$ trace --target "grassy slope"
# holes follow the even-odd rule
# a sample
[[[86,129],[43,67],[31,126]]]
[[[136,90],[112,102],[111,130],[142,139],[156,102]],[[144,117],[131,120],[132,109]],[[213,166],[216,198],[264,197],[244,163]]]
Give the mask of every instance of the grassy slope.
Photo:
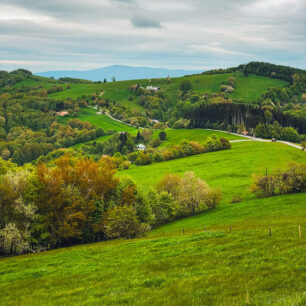
[[[214,152],[202,154],[150,165],[146,166],[134,166],[127,170],[118,173],[123,176],[131,176],[139,184],[147,188],[154,186],[166,173],[177,173],[182,174],[186,171],[190,170],[194,171],[196,175],[207,181],[211,186],[220,186],[224,195],[223,201],[228,203],[233,195],[240,195],[244,199],[250,198],[251,196],[248,190],[252,180],[251,175],[254,173],[264,173],[267,167],[269,172],[279,168],[285,168],[290,160],[302,162],[306,162],[306,154],[298,149],[279,143],[269,143],[245,141],[232,144],[232,149],[218,152]]]
[[[159,147],[169,147],[173,144],[177,144],[184,139],[195,141],[202,143],[210,136],[213,134],[217,135],[219,137],[225,137],[230,140],[243,139],[243,138],[238,136],[229,134],[225,132],[214,131],[201,129],[166,129],[167,136],[167,140],[162,143]],[[97,115],[96,110],[89,108],[81,108],[80,115],[76,118],[83,121],[87,121],[96,126],[102,128],[105,132],[110,129],[117,131],[126,131],[135,136],[137,130],[134,128],[116,121],[112,119],[105,115]],[[69,122],[67,121],[73,117],[66,116],[68,117],[58,117],[59,122],[64,123]],[[106,135],[93,140],[99,142],[109,139],[109,135]],[[158,137],[159,131],[155,131],[153,137]],[[74,146],[75,147],[80,147],[84,144],[81,143]]]
[[[98,115],[96,110],[89,108],[81,108],[80,111],[79,116],[76,118],[82,121],[86,121],[97,127],[98,127],[102,128],[105,132],[108,130],[114,130],[118,132],[121,131],[126,131],[132,133],[136,133],[136,129],[127,125],[114,120],[110,118],[106,115]],[[59,117],[58,119],[60,123],[67,123],[70,119],[74,119],[73,118],[69,116],[64,116],[66,117]]]
[[[224,137],[228,139],[229,140],[234,140],[245,139],[245,138],[230,134],[225,132],[208,130],[200,129],[166,129],[164,130],[167,135],[167,139],[158,147],[169,147],[173,145],[174,144],[178,144],[183,140],[185,139],[191,141],[196,141],[200,143],[203,143],[207,138],[213,134],[217,136],[218,137]],[[157,137],[160,132],[159,130],[154,132],[153,137]]]
[[[1,305],[38,305],[42,303],[55,305],[78,304],[181,305],[245,305],[248,294],[250,303],[260,305],[266,304],[283,305],[301,305],[305,302],[303,273],[305,265],[305,240],[298,237],[298,225],[302,225],[302,232],[306,230],[305,194],[287,195],[265,199],[256,199],[245,190],[250,183],[250,173],[262,171],[267,164],[270,169],[284,167],[288,160],[305,161],[305,152],[277,143],[244,142],[234,144],[232,150],[205,154],[143,167],[138,167],[122,173],[128,173],[144,185],[154,184],[164,173],[173,171],[181,173],[187,170],[193,170],[212,185],[221,185],[227,199],[234,193],[242,194],[246,201],[235,204],[226,204],[226,201],[215,210],[173,222],[155,229],[147,237],[131,240],[118,240],[50,251],[43,253],[0,259],[0,281]],[[268,235],[268,228],[272,228],[272,237]],[[232,233],[228,232],[231,225]]]
[[[35,76],[35,79],[29,78],[25,78],[21,81],[15,84],[15,85],[13,86],[18,88],[23,86],[28,87],[37,87],[41,86],[41,87],[46,89],[50,88],[55,85],[57,86],[58,85],[55,80],[52,80],[48,78],[40,77]],[[64,87],[65,89],[65,86]]]
[[[137,133],[136,129],[127,125],[121,123],[112,119],[106,115],[98,115],[96,110],[89,108],[81,108],[79,114],[80,115],[76,118],[82,121],[86,121],[90,123],[95,126],[103,129],[106,134],[108,130],[115,130],[116,132],[123,131],[128,132],[133,135]],[[94,141],[101,142],[106,140],[112,135],[104,135],[86,143],[90,143]],[[69,116],[64,117],[59,117],[58,120],[61,123],[67,123],[71,119],[76,119]],[[79,143],[72,146],[72,147],[77,148],[81,148],[84,143]]]
[[[248,294],[251,305],[303,305],[305,301],[303,272],[305,268],[305,239],[298,238],[298,225],[302,225],[302,230],[306,230],[304,202],[306,195],[298,194],[264,199],[254,200],[229,206],[225,205],[214,211],[174,222],[152,231],[149,237],[131,240],[118,240],[50,251],[43,253],[0,259],[0,281],[1,305],[31,305],[50,304],[54,305],[73,304],[85,304],[172,305],[245,305]],[[272,237],[268,236],[268,227],[272,227]],[[232,225],[232,232],[228,233],[229,225]],[[181,233],[184,226],[185,234]]]
[[[142,109],[137,103],[137,97],[128,89],[133,85],[138,82],[145,87],[150,84],[148,80],[134,80],[130,81],[126,81],[94,84],[71,84],[71,89],[49,95],[50,97],[59,98],[75,98],[93,93],[101,94],[103,91],[103,97],[111,99],[130,107],[138,109]],[[234,75],[229,73],[227,74],[205,75],[193,76],[178,78],[173,78],[171,83],[167,83],[165,79],[161,79],[159,84],[156,80],[152,83],[167,92],[168,97],[175,103],[178,89],[182,80],[187,78],[192,83],[193,91],[197,93],[218,92],[220,87],[220,82],[226,82],[229,76]],[[241,99],[241,101],[249,103],[258,98],[262,92],[270,87],[280,86],[284,86],[289,83],[284,81],[255,75],[250,75],[246,77],[238,73],[236,77],[237,82],[236,91],[229,96],[234,99]],[[134,97],[133,101],[128,100],[129,95]]]

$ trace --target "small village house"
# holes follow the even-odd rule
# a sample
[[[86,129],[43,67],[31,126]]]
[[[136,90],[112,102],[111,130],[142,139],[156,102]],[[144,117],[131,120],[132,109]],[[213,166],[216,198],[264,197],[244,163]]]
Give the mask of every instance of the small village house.
[[[140,144],[136,145],[136,148],[140,151],[145,151],[146,150],[146,146],[143,144]]]

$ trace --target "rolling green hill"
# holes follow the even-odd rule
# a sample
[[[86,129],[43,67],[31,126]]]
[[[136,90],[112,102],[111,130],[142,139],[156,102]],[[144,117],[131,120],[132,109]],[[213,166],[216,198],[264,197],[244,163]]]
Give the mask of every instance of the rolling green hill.
[[[279,143],[267,143],[252,141],[241,141],[243,142],[232,143],[232,149],[223,151],[207,153],[144,166],[133,166],[128,170],[118,173],[122,176],[130,176],[139,184],[147,188],[155,186],[160,179],[167,173],[177,173],[182,174],[186,171],[194,171],[196,175],[205,180],[212,186],[220,186],[224,194],[223,203],[229,203],[233,195],[239,195],[244,199],[250,199],[252,196],[248,188],[252,181],[252,174],[257,173],[264,173],[266,168],[268,168],[268,173],[280,168],[284,170],[291,159],[300,162],[306,162],[306,154],[298,149]]]
[[[71,84],[70,89],[49,95],[50,97],[59,98],[76,98],[84,95],[88,95],[94,93],[103,94],[103,97],[111,99],[128,106],[139,108],[135,101],[128,101],[129,96],[136,96],[128,89],[133,85],[139,82],[144,87],[145,87],[151,84],[148,80],[139,80],[135,81],[125,81],[94,84]],[[229,77],[234,75],[233,73],[224,73],[226,74],[204,75],[200,75],[188,76],[180,78],[173,78],[171,83],[168,83],[165,79],[157,80],[153,80],[154,84],[166,92],[170,100],[175,100],[180,84],[183,80],[187,79],[191,82],[193,91],[197,93],[206,93],[219,92],[220,82],[226,82]],[[267,90],[270,87],[286,86],[288,83],[284,81],[276,79],[255,75],[244,76],[240,74],[235,75],[237,81],[236,91],[229,96],[236,100],[240,100],[243,102],[250,103],[259,97],[263,91]]]
[[[79,114],[77,118],[78,119],[82,121],[88,122],[97,127],[102,128],[105,132],[108,130],[113,130],[117,132],[122,131],[130,132],[130,133],[134,134],[137,132],[136,128],[127,125],[120,122],[114,120],[104,114],[97,114],[97,111],[93,109],[89,108],[81,108]],[[65,123],[74,117],[66,116],[64,117],[59,117],[58,119],[60,123]]]
[[[255,75],[244,76],[239,73],[223,73],[225,74],[202,75],[196,75],[177,78],[173,78],[169,84],[166,79],[152,80],[137,80],[123,81],[104,83],[74,84],[60,84],[55,80],[42,77],[25,78],[14,85],[15,87],[28,86],[36,87],[40,86],[47,89],[57,84],[63,87],[63,91],[51,94],[49,96],[56,99],[76,98],[89,95],[95,93],[109,99],[114,100],[126,106],[140,110],[144,109],[137,103],[135,94],[131,92],[129,88],[133,85],[139,82],[144,87],[154,84],[159,87],[167,93],[169,99],[174,102],[181,82],[186,79],[190,81],[192,85],[192,90],[196,93],[208,93],[219,92],[221,82],[226,82],[230,76],[235,76],[237,84],[235,91],[228,95],[233,99],[241,102],[250,103],[257,99],[264,91],[271,87],[275,87],[286,86],[288,83],[282,80]],[[130,96],[134,97],[133,102],[128,99]]]

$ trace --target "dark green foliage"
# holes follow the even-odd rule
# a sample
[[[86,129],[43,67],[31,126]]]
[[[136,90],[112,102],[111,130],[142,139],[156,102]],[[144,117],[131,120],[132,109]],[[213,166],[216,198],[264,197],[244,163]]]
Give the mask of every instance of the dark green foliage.
[[[159,134],[159,138],[162,142],[163,141],[167,139],[167,136],[165,131],[161,131]]]
[[[91,81],[82,79],[67,77],[61,77],[63,78],[59,78],[59,81],[63,83],[80,84],[90,84],[94,82]]]
[[[246,73],[250,73],[276,78],[282,79],[291,82],[292,80],[292,76],[296,73],[300,73],[305,74],[305,71],[300,69],[290,67],[261,62],[251,62],[246,65],[241,65],[237,68],[242,70]]]
[[[276,139],[283,140],[295,143],[299,143],[300,141],[300,137],[298,133],[294,128],[290,127],[282,127],[275,121],[273,125],[269,124],[263,124],[261,123],[257,125],[254,131],[254,135],[257,137],[268,139],[274,138]]]
[[[191,81],[185,80],[183,80],[180,85],[180,90],[184,91],[185,92],[191,90],[192,86],[190,82]]]

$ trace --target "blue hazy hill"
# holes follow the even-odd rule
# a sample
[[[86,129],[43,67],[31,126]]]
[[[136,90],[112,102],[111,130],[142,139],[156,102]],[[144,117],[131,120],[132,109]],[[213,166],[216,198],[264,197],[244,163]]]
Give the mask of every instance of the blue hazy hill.
[[[74,78],[85,79],[93,81],[103,81],[105,77],[109,81],[111,81],[112,77],[115,77],[117,81],[122,80],[142,79],[153,78],[164,78],[168,76],[173,77],[177,77],[204,72],[199,70],[188,70],[178,69],[176,70],[159,68],[139,67],[126,66],[118,65],[114,65],[91,70],[68,70],[48,71],[44,72],[36,73],[36,75],[47,77],[53,77],[57,79],[63,77],[69,77]]]

